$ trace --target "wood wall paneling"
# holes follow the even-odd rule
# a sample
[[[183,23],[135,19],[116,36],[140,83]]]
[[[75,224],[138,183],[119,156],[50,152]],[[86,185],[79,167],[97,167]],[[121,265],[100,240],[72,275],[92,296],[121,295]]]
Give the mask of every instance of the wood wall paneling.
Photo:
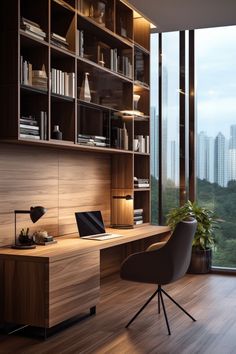
[[[41,205],[47,208],[47,212],[37,223],[33,224],[30,220],[29,215],[17,215],[17,228],[18,232],[23,228],[30,227],[30,232],[44,229],[54,236],[71,233],[77,231],[74,214],[75,211],[96,210],[101,210],[106,224],[110,224],[110,157],[107,155],[99,155],[80,152],[64,151],[28,146],[19,146],[8,144],[0,144],[0,246],[8,245],[12,243],[14,238],[14,209],[24,209],[28,210],[31,206]]]

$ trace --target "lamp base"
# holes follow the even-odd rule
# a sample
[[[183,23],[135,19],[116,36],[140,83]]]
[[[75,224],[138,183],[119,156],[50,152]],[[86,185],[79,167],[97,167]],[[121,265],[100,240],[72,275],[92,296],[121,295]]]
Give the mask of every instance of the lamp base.
[[[19,245],[15,244],[11,246],[11,248],[16,249],[35,249],[36,247],[36,245]]]

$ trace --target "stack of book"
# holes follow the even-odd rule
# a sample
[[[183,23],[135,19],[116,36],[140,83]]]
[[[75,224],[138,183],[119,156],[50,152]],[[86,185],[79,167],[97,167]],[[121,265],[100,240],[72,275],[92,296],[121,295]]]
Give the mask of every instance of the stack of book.
[[[22,116],[20,119],[20,137],[23,138],[29,138],[37,140],[41,139],[40,138],[39,126],[37,120],[32,116]]]
[[[110,69],[116,72],[118,72],[130,78],[134,77],[133,76],[133,67],[131,61],[129,57],[124,55],[118,55],[118,51],[117,48],[113,48],[115,49],[110,49]]]
[[[144,178],[140,178],[134,177],[134,188],[149,188],[150,184],[149,183],[149,179]]]
[[[27,33],[38,39],[43,40],[46,38],[46,34],[37,23],[27,19],[23,17],[21,19],[21,28]]]
[[[143,224],[143,209],[134,209],[134,225]]]
[[[62,36],[55,33],[52,33],[51,36],[51,43],[60,48],[68,50],[69,48],[69,44],[66,39],[66,38]]]
[[[46,71],[44,67],[44,65],[42,69],[43,70],[32,70],[32,85],[37,88],[45,90],[47,90],[47,85],[48,81]]]
[[[96,136],[84,134],[78,134],[78,143],[81,144],[93,146],[102,147],[108,147],[109,145],[106,137],[104,136]]]
[[[75,98],[75,73],[70,73],[64,72],[60,70],[52,68],[51,79],[51,85],[52,93],[68,96],[74,98]]]
[[[138,135],[134,137],[136,138],[134,139],[138,139],[139,142],[139,146],[138,151],[142,153],[150,153],[150,141],[149,136]]]

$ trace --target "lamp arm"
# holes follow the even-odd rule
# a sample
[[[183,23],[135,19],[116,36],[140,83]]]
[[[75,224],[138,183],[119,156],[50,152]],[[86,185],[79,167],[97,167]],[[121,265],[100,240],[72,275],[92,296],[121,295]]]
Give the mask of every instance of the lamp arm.
[[[31,211],[29,210],[15,210],[14,213],[17,214],[30,214]]]

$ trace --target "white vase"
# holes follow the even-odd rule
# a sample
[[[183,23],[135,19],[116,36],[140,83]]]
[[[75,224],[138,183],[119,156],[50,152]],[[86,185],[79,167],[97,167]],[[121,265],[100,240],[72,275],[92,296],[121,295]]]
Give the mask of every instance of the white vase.
[[[90,102],[91,100],[91,96],[89,84],[88,77],[89,73],[87,72],[85,72],[85,76],[82,84],[80,92],[80,97],[78,97],[82,100]]]

